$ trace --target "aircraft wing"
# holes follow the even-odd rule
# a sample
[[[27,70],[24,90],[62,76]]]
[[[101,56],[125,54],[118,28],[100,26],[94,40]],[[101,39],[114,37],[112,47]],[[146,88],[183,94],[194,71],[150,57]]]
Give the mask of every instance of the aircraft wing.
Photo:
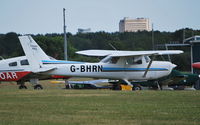
[[[180,50],[167,50],[151,51],[126,51],[110,50],[82,50],[84,51],[79,51],[75,53],[88,56],[111,56],[115,57],[119,56],[117,57],[124,56],[132,56],[147,55],[165,55],[180,54],[184,52]]]
[[[98,85],[96,84],[105,83],[109,83],[109,80],[107,79],[98,79],[100,80],[96,80],[82,81],[68,81],[69,84],[88,84],[93,85],[97,87]],[[52,81],[50,82],[56,84],[61,83],[65,83],[65,81]]]
[[[82,81],[68,81],[68,83],[73,84],[91,84],[95,85],[99,83],[108,83],[109,82],[108,79],[98,79],[100,80],[96,80]]]

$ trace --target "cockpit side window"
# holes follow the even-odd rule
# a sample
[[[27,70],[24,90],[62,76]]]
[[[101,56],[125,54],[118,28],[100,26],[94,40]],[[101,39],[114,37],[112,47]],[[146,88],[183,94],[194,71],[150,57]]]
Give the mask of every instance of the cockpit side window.
[[[135,61],[135,64],[142,64],[142,59],[138,59],[140,60]]]
[[[129,57],[126,61],[126,63],[131,65],[134,64],[134,57],[130,58]]]
[[[130,65],[138,64],[142,64],[142,58],[140,57],[129,57],[131,58],[127,58],[127,62],[126,63]]]
[[[29,65],[29,63],[27,59],[23,60],[21,60],[20,63],[22,65]]]
[[[10,67],[15,66],[17,66],[17,62],[13,62],[9,63],[9,65]]]

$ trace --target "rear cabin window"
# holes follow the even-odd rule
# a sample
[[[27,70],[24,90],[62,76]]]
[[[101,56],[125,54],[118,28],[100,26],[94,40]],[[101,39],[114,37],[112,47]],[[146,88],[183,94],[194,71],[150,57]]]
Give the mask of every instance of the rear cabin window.
[[[25,65],[29,65],[29,63],[27,59],[25,60],[21,60],[20,63],[22,66]]]
[[[118,62],[119,58],[120,57],[112,57],[109,62],[109,63],[114,64],[116,64]]]
[[[13,62],[9,63],[9,65],[10,67],[15,66],[17,66],[17,62]]]

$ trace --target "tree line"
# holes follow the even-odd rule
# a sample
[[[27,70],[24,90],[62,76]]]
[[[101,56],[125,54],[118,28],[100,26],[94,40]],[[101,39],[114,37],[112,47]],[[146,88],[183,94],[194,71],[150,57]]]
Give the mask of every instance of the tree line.
[[[150,32],[145,31],[133,32],[127,32],[121,33],[117,32],[113,33],[102,32],[88,33],[79,33],[75,34],[67,33],[68,49],[68,56],[69,60],[86,61],[98,61],[98,59],[89,57],[81,56],[74,53],[79,50],[96,49],[100,49],[113,50],[114,48],[118,50],[129,50],[133,51],[144,50],[152,50],[154,42],[154,49],[167,49],[163,47],[157,45],[162,45],[168,43],[182,43],[183,39],[196,35],[200,35],[200,30],[195,30],[187,28],[185,29],[181,29],[174,32],[162,32],[158,31]],[[42,35],[44,34],[31,35],[33,38],[49,56],[51,56],[57,59],[64,59],[64,41],[63,34],[52,33],[48,34]],[[5,34],[0,34],[0,57],[7,58],[19,56],[23,56],[24,54],[23,50],[21,46],[18,38],[19,34],[12,32]],[[171,57],[173,62],[178,65],[178,69],[185,71],[190,71],[190,48],[184,47],[172,47],[168,49],[179,49],[184,50],[184,54],[173,56]],[[168,58],[164,57],[165,61]],[[152,34],[153,36],[153,42],[152,42]],[[164,58],[158,57],[162,60]]]

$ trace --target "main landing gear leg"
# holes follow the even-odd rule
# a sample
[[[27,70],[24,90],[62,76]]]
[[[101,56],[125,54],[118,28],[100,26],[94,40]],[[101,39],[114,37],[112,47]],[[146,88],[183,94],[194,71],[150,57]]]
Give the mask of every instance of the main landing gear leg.
[[[71,89],[72,88],[70,82],[69,84],[68,80],[65,80],[65,88],[67,89]]]
[[[37,90],[42,89],[43,89],[42,85],[39,84],[39,80],[37,79],[30,79],[30,83],[34,85],[34,89],[39,89]]]
[[[25,82],[23,81],[18,81],[17,83],[19,86],[20,84],[19,89],[27,89],[26,85],[25,87]]]
[[[162,90],[161,89],[160,85],[158,81],[156,81],[157,86],[158,90]]]

